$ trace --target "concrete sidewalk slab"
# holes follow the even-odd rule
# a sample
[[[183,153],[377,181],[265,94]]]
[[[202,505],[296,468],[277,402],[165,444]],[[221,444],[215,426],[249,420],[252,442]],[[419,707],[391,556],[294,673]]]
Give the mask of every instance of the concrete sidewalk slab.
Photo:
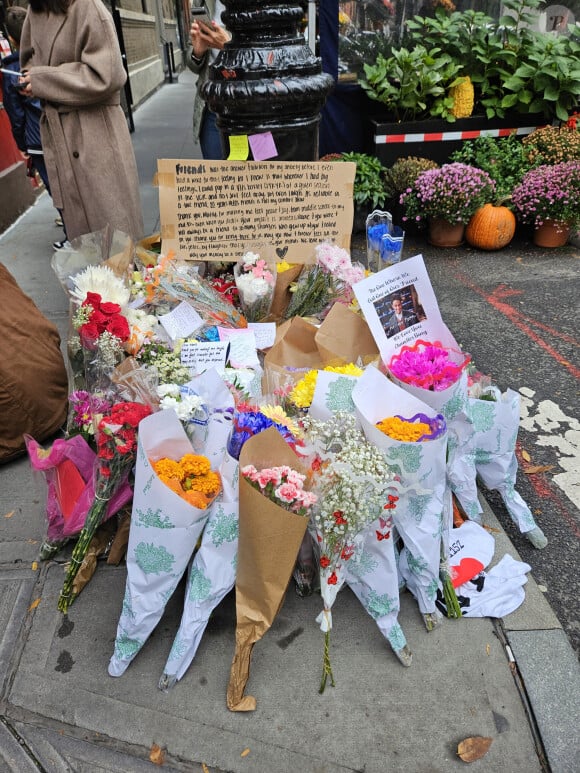
[[[63,577],[62,567],[53,564],[49,571],[7,702],[7,715],[43,725],[46,720],[87,733],[87,739],[121,750],[133,744],[147,751],[154,742],[168,749],[168,764],[181,760],[202,762],[217,770],[288,773],[298,771],[407,771],[450,770],[456,763],[456,743],[471,735],[490,736],[495,740],[486,758],[486,770],[540,771],[528,722],[502,645],[489,619],[446,620],[430,634],[425,630],[414,600],[405,593],[400,620],[415,656],[411,668],[402,669],[373,622],[349,590],[340,593],[335,606],[335,625],[331,639],[331,657],[337,685],[318,695],[324,639],[315,622],[321,604],[319,596],[301,599],[290,590],[273,627],[255,647],[248,693],[257,696],[258,708],[253,714],[233,714],[226,709],[225,694],[234,647],[235,604],[231,593],[214,612],[195,661],[185,676],[168,694],[158,690],[157,684],[179,623],[183,590],[180,586],[153,635],[122,678],[114,679],[107,675],[125,583],[125,568],[100,567],[65,619],[55,608]]]

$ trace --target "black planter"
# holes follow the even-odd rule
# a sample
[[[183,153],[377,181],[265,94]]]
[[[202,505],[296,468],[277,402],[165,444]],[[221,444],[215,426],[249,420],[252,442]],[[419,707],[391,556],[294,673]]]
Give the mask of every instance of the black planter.
[[[379,117],[370,118],[374,135],[374,153],[386,167],[390,167],[398,158],[416,156],[430,159],[440,164],[448,163],[450,155],[461,148],[463,142],[485,135],[496,137],[507,136],[515,131],[520,136],[524,136],[546,123],[539,116],[527,115],[517,115],[508,118],[498,119],[488,119],[482,116],[474,116],[451,123],[444,120],[433,119],[407,122],[385,122]]]
[[[224,158],[229,155],[229,137],[233,135],[248,135],[271,132],[278,152],[276,160],[310,161],[318,159],[318,131],[321,109],[333,85],[332,76],[322,72],[320,58],[314,55],[299,32],[303,11],[299,4],[280,0],[224,0],[226,11],[221,16],[232,37],[209,69],[209,80],[204,84],[202,93],[210,109],[217,114],[216,123],[221,135]]]

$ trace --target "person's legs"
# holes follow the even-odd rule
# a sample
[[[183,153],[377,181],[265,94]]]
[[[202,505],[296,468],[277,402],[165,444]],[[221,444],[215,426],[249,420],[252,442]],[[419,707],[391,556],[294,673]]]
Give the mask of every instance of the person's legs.
[[[223,159],[220,136],[219,132],[216,125],[216,115],[206,107],[203,114],[200,132],[200,145],[202,152],[203,159],[218,160]]]
[[[50,195],[50,186],[46,167],[43,155],[31,154],[32,164],[40,176],[45,187]],[[59,248],[55,245],[63,245],[68,244],[68,241],[66,231],[66,227],[63,219],[61,210],[56,210],[59,212],[65,239],[55,242],[53,246],[57,249]]]

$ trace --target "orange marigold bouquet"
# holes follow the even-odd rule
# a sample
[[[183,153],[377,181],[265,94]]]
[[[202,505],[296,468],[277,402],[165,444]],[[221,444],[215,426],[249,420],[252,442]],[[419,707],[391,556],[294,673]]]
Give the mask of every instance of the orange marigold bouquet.
[[[110,676],[121,676],[142,647],[162,616],[166,604],[187,568],[196,545],[212,510],[212,505],[222,488],[220,475],[211,469],[207,457],[196,455],[175,410],[167,409],[150,416],[141,423],[140,428],[130,533],[127,554],[127,577],[124,602],[118,625],[114,651],[109,666]]]
[[[215,499],[221,488],[220,475],[210,469],[210,461],[205,456],[193,454],[185,454],[178,461],[165,457],[156,462],[152,462],[152,466],[160,480],[173,491],[194,507],[205,509]]]

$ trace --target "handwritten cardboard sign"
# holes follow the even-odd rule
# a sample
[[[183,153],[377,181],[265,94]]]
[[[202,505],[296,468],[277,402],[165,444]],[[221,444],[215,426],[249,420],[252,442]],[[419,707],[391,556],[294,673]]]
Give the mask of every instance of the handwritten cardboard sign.
[[[179,258],[198,261],[237,261],[243,253],[245,243],[263,240],[274,245],[277,258],[297,263],[314,262],[314,248],[327,239],[349,250],[353,219],[353,187],[356,165],[350,162],[223,161],[158,159],[158,175],[162,247],[164,253],[173,250]]]

